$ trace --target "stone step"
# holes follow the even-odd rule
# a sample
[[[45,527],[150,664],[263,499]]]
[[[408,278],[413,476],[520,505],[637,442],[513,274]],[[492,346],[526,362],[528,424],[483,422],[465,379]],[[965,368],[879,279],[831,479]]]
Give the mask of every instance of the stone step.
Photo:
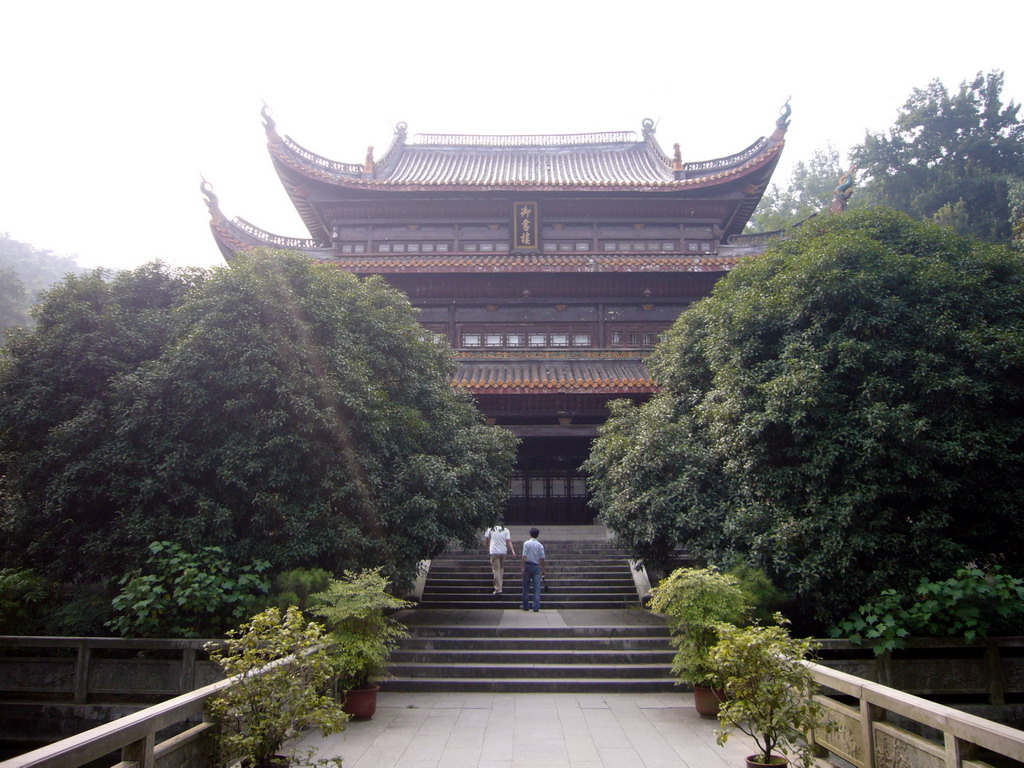
[[[392,663],[399,666],[409,664],[459,667],[464,665],[468,668],[490,667],[496,663],[503,665],[573,665],[584,664],[597,668],[609,665],[651,665],[664,672],[671,667],[674,651],[656,649],[646,650],[612,649],[601,650],[545,649],[532,650],[522,649],[518,650],[486,648],[471,650],[457,649],[403,649],[392,652]]]
[[[568,651],[586,653],[607,651],[624,652],[654,651],[674,653],[668,643],[668,638],[664,636],[637,637],[632,636],[592,637],[490,637],[472,636],[466,637],[422,636],[414,635],[402,640],[402,651],[417,652],[423,650],[465,652],[484,650],[491,652],[497,647],[506,652],[541,651],[551,652]]]
[[[479,596],[475,599],[439,599],[421,600],[420,607],[427,609],[507,609],[514,608],[521,605],[521,597],[513,597],[507,593],[499,596]],[[639,604],[634,594],[628,599],[553,599],[542,596],[541,610],[569,610],[578,609],[582,610],[619,609],[627,608]]]
[[[477,678],[483,674],[493,679],[504,679],[522,677],[530,677],[534,679],[561,678],[586,678],[595,677],[603,679],[631,678],[640,679],[661,678],[670,676],[670,664],[631,663],[613,664],[502,663],[482,663],[465,664],[455,663],[394,663],[390,665],[391,673],[399,677],[412,678],[420,677]]]
[[[636,588],[634,582],[593,584],[588,582],[580,584],[570,584],[548,579],[547,584],[547,593],[553,596],[561,594],[631,594],[636,597]],[[439,581],[432,581],[424,588],[424,594],[428,595],[448,594],[448,595],[492,593],[491,584],[482,585],[478,582],[462,584]],[[522,589],[521,581],[517,580],[513,586],[510,579],[503,584],[503,594],[507,594],[513,589],[520,594]]]
[[[488,678],[449,678],[445,677],[427,678],[409,678],[397,677],[382,683],[382,690],[408,692],[436,692],[549,693],[667,693],[680,691],[671,677],[643,679],[623,678],[509,678],[502,679]]]
[[[478,625],[456,624],[419,624],[408,627],[412,638],[422,639],[441,638],[498,638],[511,641],[526,639],[538,641],[572,638],[579,639],[581,642],[594,639],[619,638],[666,638],[670,636],[666,626],[659,624],[640,624],[636,625],[541,627]]]
[[[545,574],[545,580],[552,583],[557,582],[568,584],[583,586],[593,585],[598,586],[605,584],[612,585],[627,584],[631,586],[635,583],[631,575],[605,575],[589,577],[580,577],[572,575],[552,574]],[[428,582],[432,584],[443,584],[451,586],[466,586],[479,585],[483,582],[491,583],[491,575],[489,571],[486,575],[456,574],[440,577],[432,575]],[[505,582],[517,581],[521,584],[521,575],[519,571],[506,571],[504,577]]]

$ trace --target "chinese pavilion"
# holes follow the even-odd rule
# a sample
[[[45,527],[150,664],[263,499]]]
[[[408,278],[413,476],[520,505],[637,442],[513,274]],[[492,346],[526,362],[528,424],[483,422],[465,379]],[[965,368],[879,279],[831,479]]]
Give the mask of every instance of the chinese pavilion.
[[[580,467],[613,398],[647,399],[658,388],[644,366],[644,357],[685,307],[704,296],[737,261],[760,250],[739,235],[761,198],[783,149],[789,113],[787,102],[772,134],[730,157],[683,163],[678,143],[670,157],[656,142],[654,122],[644,119],[641,132],[503,136],[419,134],[411,139],[400,122],[390,147],[378,158],[370,147],[363,163],[344,163],[320,157],[279,133],[266,107],[263,111],[270,155],[279,178],[308,229],[311,238],[280,237],[240,219],[226,220],[208,183],[203,182],[215,240],[229,264],[238,252],[262,246],[293,249],[361,276],[380,275],[409,296],[425,329],[451,344],[458,366],[452,385],[472,393],[489,422],[511,430],[523,439],[505,519],[507,523],[589,523],[593,520]]]

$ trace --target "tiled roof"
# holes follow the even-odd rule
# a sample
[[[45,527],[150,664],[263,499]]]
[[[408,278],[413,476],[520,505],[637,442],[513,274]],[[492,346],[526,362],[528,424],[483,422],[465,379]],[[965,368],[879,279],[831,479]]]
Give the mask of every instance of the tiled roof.
[[[769,138],[763,138],[732,156],[690,163],[666,156],[654,138],[653,121],[645,121],[643,138],[637,140],[633,132],[539,136],[476,136],[432,134],[419,137],[419,142],[407,143],[404,124],[400,124],[393,144],[378,161],[369,157],[363,165],[333,161],[312,153],[268,125],[269,148],[276,162],[310,179],[335,184],[405,189],[416,188],[557,190],[562,189],[671,189],[697,187],[727,181],[768,163],[782,149],[784,129]]]
[[[626,393],[650,393],[656,391],[657,387],[643,363],[634,361],[604,360],[590,360],[568,361],[552,360],[524,361],[474,361],[461,364],[452,382],[455,387],[464,388],[476,394],[577,393],[613,394]]]
[[[388,184],[411,185],[560,186],[619,185],[660,185],[675,181],[673,170],[657,160],[644,142],[558,146],[508,147],[407,146],[385,180]]]
[[[630,272],[692,271],[696,272],[729,270],[742,259],[736,256],[666,254],[658,252],[649,254],[637,253],[623,254],[541,253],[397,255],[375,254],[336,257],[329,260],[350,271],[419,272],[441,271],[482,272],[497,270],[503,271]]]

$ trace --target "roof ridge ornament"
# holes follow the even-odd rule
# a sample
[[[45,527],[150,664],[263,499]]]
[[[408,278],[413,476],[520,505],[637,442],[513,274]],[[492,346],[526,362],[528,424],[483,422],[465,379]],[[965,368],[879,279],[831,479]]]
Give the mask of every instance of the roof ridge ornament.
[[[853,193],[853,187],[855,183],[855,173],[857,169],[857,165],[853,163],[848,171],[841,175],[839,182],[834,191],[834,197],[829,209],[829,213],[838,213],[846,210],[848,201]]]
[[[261,109],[261,115],[264,121],[264,126],[267,133],[276,131],[276,122],[272,116],[272,111],[265,101],[263,101],[263,105]]]
[[[395,126],[395,135],[403,144],[406,140],[407,136],[408,124],[404,121],[399,121]]]
[[[786,130],[790,124],[789,118],[792,112],[792,108],[790,106],[791,96],[789,96],[784,104],[779,110],[780,116],[776,121],[777,129]]]
[[[650,118],[644,118],[642,122],[642,134],[645,140],[651,137],[656,133],[656,124],[654,120]]]
[[[207,198],[205,202],[208,208],[212,221],[224,220],[223,214],[219,208],[219,201],[218,196],[214,193],[212,185],[201,174],[200,192]]]

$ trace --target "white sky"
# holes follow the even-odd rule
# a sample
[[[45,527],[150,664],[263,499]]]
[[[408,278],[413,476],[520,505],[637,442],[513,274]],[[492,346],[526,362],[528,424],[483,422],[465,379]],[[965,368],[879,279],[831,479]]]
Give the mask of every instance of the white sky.
[[[206,208],[198,188],[201,172],[213,185],[224,211],[282,236],[308,236],[271,167],[259,114],[264,99],[272,108],[280,131],[312,151],[338,161],[361,162],[370,143],[379,157],[391,140],[393,124],[404,119],[411,132],[492,133],[555,133],[639,129],[643,117],[659,120],[657,136],[665,151],[681,142],[684,162],[736,153],[773,129],[780,105],[792,95],[792,126],[776,182],[785,182],[791,164],[831,141],[842,150],[891,125],[911,90],[939,77],[951,89],[980,71],[1006,70],[1005,97],[1024,101],[1024,4],[1018,0],[790,2],[734,2],[565,0],[379,2],[355,4],[346,0],[132,2],[13,0],[0,5],[0,231],[41,248],[74,255],[86,266],[132,267],[158,257],[172,263],[207,266],[223,263],[209,233]]]

